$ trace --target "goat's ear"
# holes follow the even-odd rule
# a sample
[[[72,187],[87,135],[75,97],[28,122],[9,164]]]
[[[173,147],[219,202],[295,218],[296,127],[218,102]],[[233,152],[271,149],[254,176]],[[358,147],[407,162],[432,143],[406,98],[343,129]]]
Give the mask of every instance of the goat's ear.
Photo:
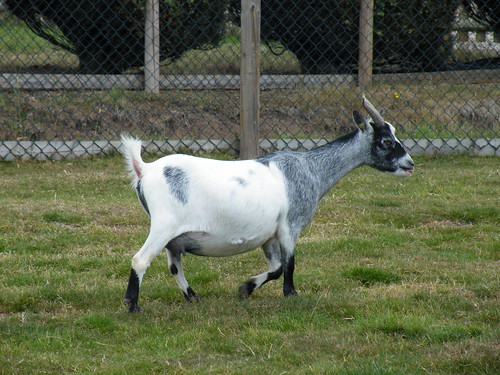
[[[365,131],[370,130],[371,128],[371,126],[366,119],[362,116],[360,112],[356,110],[354,110],[353,113],[353,119],[356,125],[361,129]]]

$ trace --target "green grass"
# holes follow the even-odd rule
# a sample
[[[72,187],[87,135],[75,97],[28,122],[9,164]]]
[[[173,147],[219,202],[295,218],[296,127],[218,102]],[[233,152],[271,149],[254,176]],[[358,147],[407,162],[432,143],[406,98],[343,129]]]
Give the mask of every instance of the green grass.
[[[371,286],[375,283],[380,283],[389,284],[401,281],[401,277],[399,275],[392,272],[380,269],[369,267],[355,267],[345,272],[344,271],[344,275],[353,279],[360,281],[363,285],[367,286]]]
[[[498,191],[500,184],[498,158],[449,157],[416,159],[417,169],[413,177],[399,180],[365,167],[345,177],[322,202],[313,222],[302,235],[296,249],[296,285],[301,295],[284,299],[281,294],[282,279],[266,285],[245,301],[237,297],[237,286],[249,276],[265,270],[266,263],[260,251],[225,259],[187,257],[183,259],[187,277],[202,302],[187,304],[167,269],[165,255],[157,257],[146,275],[141,291],[142,315],[129,315],[122,304],[132,255],[140,247],[148,232],[148,220],[132,191],[120,157],[110,157],[68,162],[0,162],[0,265],[0,374],[48,373],[109,374],[367,374],[496,374],[500,370],[498,351],[499,328],[498,279],[500,206]]]

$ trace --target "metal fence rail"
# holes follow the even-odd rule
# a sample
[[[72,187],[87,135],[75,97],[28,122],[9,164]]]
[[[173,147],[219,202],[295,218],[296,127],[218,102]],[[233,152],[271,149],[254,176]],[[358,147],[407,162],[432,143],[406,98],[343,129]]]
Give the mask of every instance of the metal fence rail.
[[[120,133],[130,133],[146,140],[148,152],[240,152],[240,56],[240,0],[158,0],[157,25],[158,52],[147,52],[144,19],[146,0],[106,1],[4,0],[5,10],[0,10],[0,160],[11,160],[16,158],[59,159],[113,152],[118,146]],[[464,1],[422,2],[407,0],[374,2],[372,53],[369,66],[373,74],[363,88],[359,87],[364,48],[360,42],[359,0],[291,1],[284,7],[283,2],[268,0],[258,8],[261,43],[258,49],[260,78],[259,144],[261,152],[279,149],[309,149],[352,130],[351,111],[359,106],[361,89],[397,128],[399,137],[413,154],[463,152],[479,155],[500,155],[500,84],[499,24],[500,4],[493,1]],[[151,65],[144,66],[152,53],[161,61],[157,88],[146,83]]]

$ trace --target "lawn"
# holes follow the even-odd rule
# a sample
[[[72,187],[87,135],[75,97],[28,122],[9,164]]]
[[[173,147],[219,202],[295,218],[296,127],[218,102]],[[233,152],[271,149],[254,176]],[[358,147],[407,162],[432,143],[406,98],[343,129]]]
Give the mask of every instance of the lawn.
[[[398,179],[363,166],[344,178],[321,203],[314,220],[301,237],[296,250],[296,284],[300,295],[284,299],[281,294],[282,280],[267,284],[247,300],[237,298],[237,288],[247,277],[268,268],[261,250],[230,258],[202,258],[189,255],[183,259],[188,280],[202,301],[187,304],[167,269],[165,255],[157,257],[145,276],[141,291],[142,314],[129,314],[122,302],[132,257],[147,236],[149,222],[129,184],[120,156],[111,156],[70,162],[0,162],[0,264],[0,374],[362,374],[495,374],[499,373],[499,282],[498,278],[500,206],[499,197],[500,176],[499,159],[456,156],[416,159],[417,169],[412,178]]]

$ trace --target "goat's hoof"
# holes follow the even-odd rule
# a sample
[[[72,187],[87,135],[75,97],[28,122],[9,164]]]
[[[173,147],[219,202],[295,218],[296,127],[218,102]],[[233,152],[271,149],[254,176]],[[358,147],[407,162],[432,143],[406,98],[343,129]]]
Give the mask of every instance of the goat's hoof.
[[[298,292],[294,289],[290,289],[292,290],[288,290],[284,291],[284,296],[286,297],[293,296],[297,296],[298,294]]]
[[[136,305],[135,306],[131,306],[129,309],[129,313],[136,314],[138,314],[142,312],[142,310],[140,306]]]
[[[198,296],[194,296],[190,298],[187,301],[190,303],[194,303],[201,302],[201,298]]]
[[[129,309],[129,313],[141,313],[142,311],[142,310],[138,304],[131,301],[130,299],[126,298],[125,297],[124,302],[128,307]]]
[[[252,283],[244,282],[246,283],[241,284],[238,291],[239,293],[240,298],[244,299],[249,298],[255,288],[255,285]]]
[[[200,300],[200,299],[190,287],[187,288],[187,293],[184,293],[184,296],[187,302],[199,302]]]
[[[194,296],[190,296],[190,297],[185,296],[186,301],[190,303],[194,303],[202,301],[201,300],[201,298],[199,296],[195,295]]]

